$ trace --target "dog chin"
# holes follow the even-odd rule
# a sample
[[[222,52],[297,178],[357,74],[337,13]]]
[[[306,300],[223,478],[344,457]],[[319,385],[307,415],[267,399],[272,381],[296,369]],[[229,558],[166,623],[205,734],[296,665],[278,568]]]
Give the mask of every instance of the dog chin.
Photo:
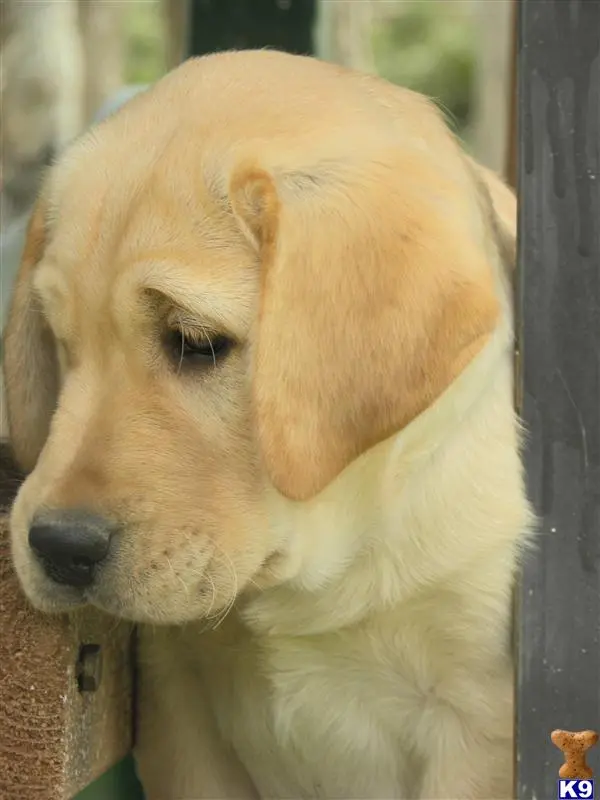
[[[39,587],[33,588],[29,587],[25,590],[25,594],[31,606],[35,609],[46,614],[55,615],[67,614],[82,608],[89,603],[81,591],[69,587],[53,586],[49,587]]]
[[[137,592],[126,586],[117,587],[114,581],[100,580],[88,587],[77,588],[59,584],[40,574],[38,570],[29,570],[19,576],[21,587],[30,605],[38,611],[53,615],[61,615],[92,607],[112,617],[135,624],[178,626],[196,622],[205,622],[209,628],[212,622],[217,623],[231,606],[231,597],[222,598],[223,602],[216,602],[211,592],[197,597],[195,602],[190,602],[188,597],[184,601],[171,595],[166,602],[164,596],[160,602],[150,600],[151,593]]]
[[[144,598],[128,592],[124,594],[98,586],[88,589],[85,594],[85,602],[106,614],[126,622],[137,624],[145,624],[155,626],[181,626],[196,622],[209,621],[213,619],[217,620],[220,616],[220,610],[211,606],[210,602],[193,604],[188,602],[172,604],[162,602],[158,603],[151,602]],[[223,613],[230,604],[223,605]]]

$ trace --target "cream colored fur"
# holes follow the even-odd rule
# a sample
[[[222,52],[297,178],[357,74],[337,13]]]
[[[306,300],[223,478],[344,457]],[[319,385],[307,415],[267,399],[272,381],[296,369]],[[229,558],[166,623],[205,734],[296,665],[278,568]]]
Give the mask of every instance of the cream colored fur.
[[[30,472],[12,511],[14,564],[31,602],[48,611],[67,610],[85,602],[139,622],[140,693],[137,762],[148,800],[239,798],[418,798],[422,800],[506,800],[512,796],[511,589],[530,521],[519,455],[519,427],[514,413],[511,290],[515,225],[514,197],[498,179],[466,158],[426,99],[376,80],[304,58],[265,52],[240,52],[188,62],[77,144],[51,172],[34,215],[7,328],[5,373],[11,434],[19,460]],[[33,514],[43,508],[86,507],[121,524],[118,544],[94,586],[83,595],[48,580],[26,545]],[[222,362],[189,372],[168,365],[160,336],[173,327],[232,336],[237,344]]]

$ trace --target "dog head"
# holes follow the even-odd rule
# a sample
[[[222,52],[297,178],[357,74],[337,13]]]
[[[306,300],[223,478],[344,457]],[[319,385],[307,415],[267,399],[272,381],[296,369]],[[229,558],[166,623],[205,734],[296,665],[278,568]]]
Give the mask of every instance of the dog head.
[[[294,519],[300,532],[316,503],[342,504],[353,491],[347,472],[381,443],[411,428],[483,351],[503,317],[495,273],[500,227],[481,174],[467,161],[432,106],[421,97],[310,59],[263,51],[221,54],[187,62],[74,145],[50,172],[33,214],[5,335],[5,377],[11,437],[20,464],[30,472],[12,511],[14,563],[29,598],[42,609],[62,610],[87,601],[131,619],[176,623],[218,612],[261,576],[289,544]]]

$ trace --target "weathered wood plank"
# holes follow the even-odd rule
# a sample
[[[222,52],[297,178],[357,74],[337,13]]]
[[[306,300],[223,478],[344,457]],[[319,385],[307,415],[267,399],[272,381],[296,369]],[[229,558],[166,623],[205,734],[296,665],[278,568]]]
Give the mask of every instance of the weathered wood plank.
[[[522,354],[522,412],[529,434],[527,461],[530,494],[540,517],[541,533],[535,553],[526,560],[518,593],[517,639],[516,795],[519,799],[556,797],[558,770],[563,758],[549,739],[552,729],[600,729],[600,112],[600,1],[590,0],[520,0],[519,60],[520,318],[519,335]],[[596,747],[588,754],[588,762],[600,778],[600,748]]]
[[[132,740],[132,670],[130,629],[92,611],[70,618],[60,617],[52,618],[35,612],[28,606],[12,570],[6,513],[0,513],[0,799],[5,800],[64,800],[70,798],[130,751]],[[6,509],[18,487],[19,479],[5,444],[0,444],[0,508]],[[99,648],[101,668],[96,670],[97,659],[91,645]],[[83,646],[87,646],[87,661],[82,666],[81,655]]]

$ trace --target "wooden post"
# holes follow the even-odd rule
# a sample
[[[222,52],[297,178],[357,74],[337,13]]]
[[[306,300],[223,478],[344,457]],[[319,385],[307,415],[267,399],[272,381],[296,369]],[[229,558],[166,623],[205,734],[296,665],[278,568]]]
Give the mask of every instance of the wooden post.
[[[0,443],[0,799],[5,800],[68,800],[129,752],[132,740],[132,684],[130,628],[98,613],[88,612],[71,617],[51,617],[34,612],[28,605],[12,571],[6,511],[21,481],[6,443]]]
[[[211,52],[232,49],[269,47],[299,54],[313,54],[313,29],[315,22],[317,0],[202,0],[191,0],[190,9],[191,14],[189,51],[191,55],[200,55]]]
[[[188,39],[188,26],[190,19],[190,4],[193,0],[162,0],[161,5],[162,16],[165,31],[166,49],[166,70],[174,69],[187,57]]]
[[[350,68],[373,74],[377,73],[372,43],[376,0],[352,0],[352,2],[320,2],[319,7],[319,17],[316,34],[316,51],[320,58]]]
[[[519,259],[520,265],[519,292],[522,414],[528,432],[527,465],[530,494],[540,518],[540,533],[535,550],[525,561],[518,593],[517,634],[516,795],[519,800],[556,799],[561,753],[549,740],[553,728],[571,730],[600,729],[600,10],[600,0],[521,0],[519,7]],[[588,752],[587,761],[600,780],[600,746]]]
[[[501,174],[505,169],[509,144],[507,137],[510,113],[509,100],[510,95],[513,0],[479,0],[473,4],[472,16],[476,38],[477,64],[474,79],[474,116],[471,135],[474,155],[482,164]]]
[[[510,74],[509,81],[509,90],[510,96],[507,138],[505,176],[508,183],[513,189],[517,189],[517,152],[518,142],[517,119],[518,114],[517,99],[518,95],[517,76],[518,36],[518,5],[520,0],[512,0],[511,19],[511,49],[509,65]]]

